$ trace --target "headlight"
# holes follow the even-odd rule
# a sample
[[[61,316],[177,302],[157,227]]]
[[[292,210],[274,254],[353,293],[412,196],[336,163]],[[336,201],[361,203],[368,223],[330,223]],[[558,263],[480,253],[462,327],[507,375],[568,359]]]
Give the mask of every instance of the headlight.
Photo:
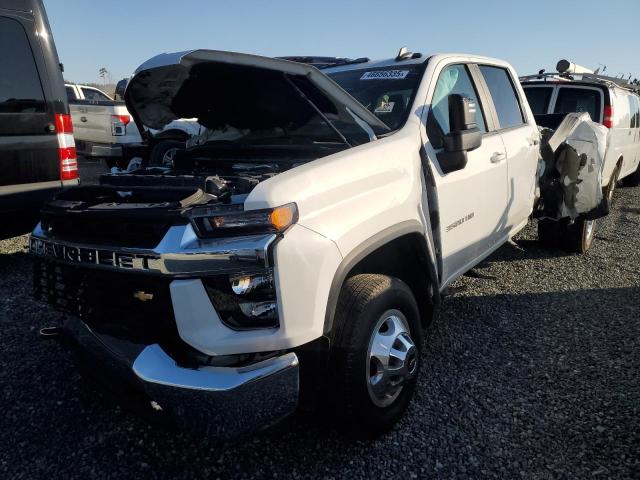
[[[201,213],[195,212],[192,219],[197,231],[201,236],[210,237],[251,234],[256,233],[275,233],[282,232],[297,221],[298,215],[296,204],[292,203],[271,209],[224,212],[205,212]]]

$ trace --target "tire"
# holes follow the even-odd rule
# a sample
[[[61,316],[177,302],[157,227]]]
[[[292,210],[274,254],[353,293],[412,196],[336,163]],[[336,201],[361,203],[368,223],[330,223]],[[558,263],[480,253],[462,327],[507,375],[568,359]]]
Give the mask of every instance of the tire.
[[[613,172],[610,180],[608,185],[603,191],[603,195],[606,201],[605,206],[606,204],[605,210],[607,214],[610,212],[613,203],[614,195],[615,190],[618,182],[618,178],[620,173],[620,166],[616,166]]]
[[[173,158],[172,154],[180,150],[184,150],[186,146],[185,142],[174,140],[163,140],[154,146],[150,154],[149,161],[149,166],[166,167],[173,167]]]
[[[593,242],[595,229],[595,220],[586,220],[579,218],[572,224],[563,224],[561,242],[562,240],[562,247],[565,251],[575,253],[586,253],[591,247]]]
[[[374,437],[391,429],[404,414],[414,393],[420,368],[420,353],[423,341],[419,310],[414,295],[407,285],[399,279],[377,274],[361,274],[348,278],[340,294],[335,316],[335,330],[334,345],[330,355],[328,401],[332,408],[331,412],[338,417],[340,427],[359,437]],[[375,348],[376,345],[392,347],[403,354],[396,357],[386,356],[393,368],[385,369],[380,359],[392,349]]]
[[[638,167],[633,173],[622,179],[622,184],[626,187],[635,187],[640,185],[640,165],[638,165]]]
[[[561,232],[561,227],[560,222],[548,219],[540,219],[538,222],[538,241],[544,246],[548,248],[559,248],[560,244],[559,241],[561,237],[560,230]]]

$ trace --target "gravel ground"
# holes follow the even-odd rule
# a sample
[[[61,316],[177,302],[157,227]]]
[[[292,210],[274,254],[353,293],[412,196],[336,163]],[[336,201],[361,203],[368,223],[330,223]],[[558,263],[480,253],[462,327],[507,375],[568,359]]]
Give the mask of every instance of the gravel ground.
[[[57,343],[38,339],[38,328],[58,322],[60,316],[46,306],[31,300],[31,262],[25,251],[25,236],[0,242],[1,333],[0,338],[0,479],[60,478],[376,478],[640,478],[640,326],[637,313],[640,307],[640,188],[618,190],[615,211],[598,225],[596,245],[585,257],[544,250],[534,241],[534,228],[527,228],[517,239],[517,245],[504,246],[475,271],[485,278],[467,276],[458,281],[428,335],[426,360],[415,401],[398,428],[373,443],[349,440],[316,420],[301,416],[291,419],[277,429],[233,445],[218,444],[188,433],[178,433],[148,424],[95,392],[76,373],[67,354]]]

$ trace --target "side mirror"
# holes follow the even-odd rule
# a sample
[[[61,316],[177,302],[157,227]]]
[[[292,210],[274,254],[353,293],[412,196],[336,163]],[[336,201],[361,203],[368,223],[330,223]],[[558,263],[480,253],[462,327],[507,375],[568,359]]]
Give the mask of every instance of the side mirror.
[[[465,168],[467,161],[467,152],[474,150],[481,146],[482,140],[482,133],[478,128],[476,122],[476,112],[478,107],[475,101],[471,99],[458,94],[448,95],[449,117],[450,132],[444,136],[444,151],[437,155],[438,160],[444,173],[448,173]]]

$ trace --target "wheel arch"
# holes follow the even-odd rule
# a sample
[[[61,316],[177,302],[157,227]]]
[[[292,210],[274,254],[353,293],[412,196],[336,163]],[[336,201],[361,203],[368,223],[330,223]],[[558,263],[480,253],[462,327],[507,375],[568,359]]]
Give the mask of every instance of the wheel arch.
[[[339,295],[345,281],[352,276],[361,273],[377,273],[396,277],[408,284],[417,300],[423,322],[431,318],[433,307],[440,304],[439,283],[436,267],[431,260],[428,242],[424,235],[424,227],[418,221],[406,221],[383,230],[354,248],[341,262],[331,284],[325,316],[324,333],[332,332],[335,313]]]
[[[192,136],[183,130],[174,128],[173,128],[168,130],[160,132],[152,137],[158,142],[165,140],[169,140],[186,141]]]

